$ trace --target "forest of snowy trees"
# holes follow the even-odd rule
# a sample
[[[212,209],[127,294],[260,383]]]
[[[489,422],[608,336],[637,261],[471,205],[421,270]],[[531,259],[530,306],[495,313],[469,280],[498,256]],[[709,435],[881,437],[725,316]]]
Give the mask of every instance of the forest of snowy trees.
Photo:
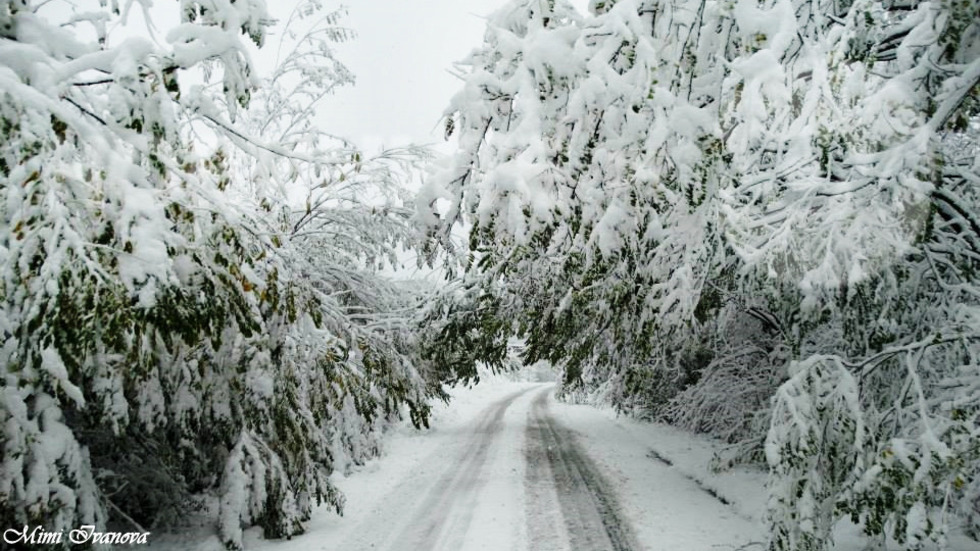
[[[419,356],[415,320],[422,289],[399,285],[376,275],[415,234],[403,184],[423,157],[418,150],[390,151],[372,159],[311,123],[318,100],[352,76],[332,55],[331,44],[348,38],[335,13],[314,0],[299,4],[279,36],[277,65],[270,74],[258,75],[251,58],[272,24],[263,2],[183,1],[168,8],[181,22],[152,41],[140,32],[155,30],[147,3],[91,2],[91,11],[72,11],[44,1],[10,0],[0,4],[0,271],[0,363],[5,367],[0,412],[3,429],[0,474],[0,523],[7,527],[41,522],[53,532],[88,524],[157,530],[187,510],[190,496],[209,495],[218,512],[221,538],[231,549],[240,546],[243,527],[260,524],[269,538],[298,534],[316,502],[344,505],[327,476],[378,453],[380,430],[390,418],[407,412],[418,426],[426,423],[429,399],[442,394],[436,375]],[[146,26],[126,34],[122,22],[143,16]]]
[[[565,395],[592,394],[632,413],[732,442],[731,462],[768,462],[771,550],[828,549],[832,525],[841,518],[855,519],[876,542],[891,536],[908,550],[943,541],[950,526],[958,525],[980,538],[980,196],[975,186],[980,185],[980,3],[970,0],[920,2],[897,0],[592,0],[590,16],[580,15],[566,1],[514,1],[491,19],[484,45],[465,62],[465,85],[446,114],[446,133],[458,135],[459,151],[431,177],[420,198],[420,218],[429,226],[430,250],[446,250],[461,273],[472,307],[491,316],[462,316],[459,331],[514,333],[526,339],[526,361],[545,359],[563,368]],[[454,239],[453,227],[467,228],[468,244]]]
[[[414,146],[370,156],[315,122],[321,99],[353,78],[332,48],[351,37],[336,6],[301,0],[287,20],[273,21],[262,0],[179,0],[171,29],[154,27],[149,2],[94,0],[75,10],[45,0],[1,0],[0,21],[0,360],[0,524],[166,529],[196,507],[213,513],[221,540],[230,549],[241,549],[243,529],[260,525],[266,538],[298,535],[318,503],[342,510],[344,499],[328,478],[380,453],[383,429],[402,415],[421,428],[447,383],[476,379],[480,364],[503,370],[513,363],[511,342],[522,339],[524,364],[546,360],[562,372],[562,396],[611,403],[625,413],[715,437],[732,445],[718,468],[740,463],[768,468],[770,550],[829,550],[833,525],[851,518],[882,548],[887,537],[910,550],[943,543],[950,529],[980,535],[980,0],[593,0],[586,15],[563,0],[513,0],[488,19],[484,44],[458,67],[462,83],[443,121],[455,153],[442,159]],[[446,273],[441,288],[383,276],[406,248]],[[255,60],[257,50],[274,52],[275,66],[262,72]]]

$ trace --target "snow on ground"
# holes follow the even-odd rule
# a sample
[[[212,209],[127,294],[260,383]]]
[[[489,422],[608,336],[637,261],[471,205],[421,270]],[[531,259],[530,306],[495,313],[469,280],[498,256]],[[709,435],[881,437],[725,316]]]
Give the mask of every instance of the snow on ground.
[[[499,400],[521,387],[534,386],[529,383],[516,383],[505,377],[483,376],[480,385],[450,388],[451,401],[447,404],[434,402],[429,430],[417,430],[406,420],[396,424],[386,436],[383,455],[361,467],[356,467],[349,476],[334,472],[331,480],[347,497],[344,517],[339,516],[326,506],[314,511],[313,517],[306,525],[307,533],[290,541],[264,540],[261,536],[261,529],[255,528],[246,531],[245,546],[247,550],[276,551],[343,550],[340,544],[354,537],[353,531],[396,490],[399,482],[424,476],[433,468],[425,462],[433,457],[439,449],[451,447],[454,440],[458,440],[479,413],[489,404]],[[148,551],[225,551],[209,526],[190,528],[183,533],[151,536]],[[391,531],[391,526],[381,526],[380,530]]]
[[[760,469],[737,467],[717,472],[711,467],[713,460],[725,447],[722,443],[661,424],[644,422],[617,415],[612,408],[558,402],[552,404],[552,411],[557,420],[569,427],[579,435],[579,441],[611,477],[620,493],[624,511],[637,531],[637,538],[647,550],[693,550],[697,549],[763,551],[766,547],[765,519],[766,507],[766,473]],[[834,551],[863,551],[869,547],[858,526],[842,520],[835,532]],[[980,551],[980,544],[957,533],[949,536],[949,550],[954,551]],[[897,550],[904,547],[891,540],[886,549]]]
[[[632,525],[641,546],[649,550],[710,551],[744,549],[764,549],[766,538],[760,522],[764,474],[741,469],[718,475],[709,473],[708,465],[716,449],[712,444],[666,427],[619,417],[610,409],[554,402],[550,405],[554,417],[578,436],[578,441],[598,464],[618,493],[623,513]],[[719,495],[721,499],[711,494],[708,489]]]
[[[765,472],[742,468],[713,473],[709,464],[721,445],[672,428],[621,417],[609,409],[555,402],[552,384],[487,377],[476,387],[452,389],[452,402],[435,406],[429,430],[417,431],[406,422],[396,425],[387,437],[384,455],[346,476],[335,473],[333,481],[348,496],[344,518],[321,508],[307,525],[307,533],[287,541],[262,540],[258,528],[246,532],[246,549],[261,551],[292,551],[384,549],[519,550],[597,549],[667,551],[765,550]],[[200,530],[196,533],[151,538],[153,551],[189,550],[220,551],[219,541]],[[838,532],[838,551],[863,550],[853,526],[846,526]],[[964,540],[953,540],[952,550],[978,551]]]

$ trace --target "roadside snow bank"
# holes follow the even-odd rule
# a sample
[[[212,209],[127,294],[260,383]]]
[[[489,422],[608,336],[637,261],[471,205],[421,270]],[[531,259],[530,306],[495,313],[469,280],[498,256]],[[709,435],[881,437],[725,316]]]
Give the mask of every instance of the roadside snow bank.
[[[649,550],[715,551],[720,550],[763,551],[766,547],[766,474],[765,470],[739,467],[716,472],[711,468],[713,460],[724,448],[723,443],[665,425],[640,421],[619,415],[610,407],[553,402],[552,409],[555,417],[579,436],[580,443],[607,473],[616,473],[610,482],[616,486],[626,513],[635,526],[639,541]],[[845,520],[839,523],[834,533],[834,551],[863,551],[870,546],[860,527]],[[960,534],[949,534],[948,549],[954,551],[980,551],[980,544]],[[902,545],[889,540],[886,549],[903,549]]]
[[[619,416],[609,408],[553,402],[551,406],[554,417],[579,437],[579,442],[607,476],[608,481],[617,491],[622,511],[632,524],[638,541],[647,550],[717,551],[727,549],[764,549],[766,539],[763,525],[759,520],[764,502],[764,473],[742,469],[724,473],[711,473],[708,467],[717,447],[669,427],[641,422]]]

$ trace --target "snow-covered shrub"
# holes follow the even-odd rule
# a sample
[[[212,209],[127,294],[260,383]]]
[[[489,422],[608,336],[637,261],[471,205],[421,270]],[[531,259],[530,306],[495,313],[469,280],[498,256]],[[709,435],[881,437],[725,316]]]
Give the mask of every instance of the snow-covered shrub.
[[[815,357],[791,367],[790,378],[776,393],[772,416],[772,425],[766,443],[766,454],[770,469],[769,496],[769,520],[771,528],[771,548],[779,550],[808,551],[827,549],[830,544],[830,533],[837,516],[838,498],[857,478],[864,465],[863,451],[867,435],[863,413],[861,409],[858,384],[853,375],[833,357]]]
[[[944,546],[950,519],[959,513],[967,523],[975,522],[974,499],[971,490],[980,474],[980,453],[977,397],[966,391],[976,368],[957,365],[961,358],[960,343],[947,345],[933,338],[883,361],[864,366],[861,372],[866,396],[878,393],[873,377],[882,370],[881,377],[889,377],[901,382],[901,390],[886,407],[876,407],[865,399],[867,411],[874,412],[874,444],[865,450],[867,467],[846,497],[842,510],[861,523],[867,533],[886,535],[912,549],[920,549],[930,542]]]
[[[766,449],[771,471],[770,521],[773,527],[775,549],[825,549],[829,544],[830,527],[847,515],[872,537],[889,537],[913,550],[931,542],[944,547],[951,516],[958,512],[970,523],[974,497],[969,488],[976,483],[980,458],[975,400],[948,390],[962,386],[959,376],[939,363],[938,375],[927,367],[930,362],[949,362],[952,358],[946,353],[931,354],[928,341],[906,350],[890,350],[854,375],[854,367],[833,356],[815,357],[793,367],[795,374],[777,391]],[[886,408],[879,407],[880,389],[871,381],[873,371],[891,371],[886,377],[897,380],[903,391],[891,394]]]
[[[724,440],[730,443],[736,443],[755,437],[755,421],[758,413],[767,409],[768,401],[781,381],[784,368],[779,351],[769,351],[753,345],[746,345],[715,358],[700,371],[697,380],[673,396],[660,412],[657,418],[698,433],[704,433]]]

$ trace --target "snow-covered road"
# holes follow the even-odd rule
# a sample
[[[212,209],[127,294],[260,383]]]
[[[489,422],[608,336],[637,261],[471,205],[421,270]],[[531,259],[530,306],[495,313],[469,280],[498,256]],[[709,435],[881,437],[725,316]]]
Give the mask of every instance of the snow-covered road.
[[[482,410],[459,437],[435,450],[425,461],[425,468],[412,472],[359,527],[340,547],[344,549],[459,549],[472,548],[487,536],[479,532],[488,520],[499,527],[504,518],[511,526],[518,518],[501,505],[519,499],[519,482],[513,456],[506,453],[507,444],[517,438],[515,419],[507,415],[511,405],[530,390],[521,389],[493,402]]]
[[[712,478],[705,468],[713,450],[694,438],[670,429],[617,417],[612,411],[554,401],[554,384],[496,381],[468,389],[455,389],[453,402],[436,408],[430,430],[418,431],[402,424],[389,435],[384,455],[347,475],[335,474],[334,481],[348,497],[343,518],[324,508],[315,512],[304,534],[289,541],[262,540],[258,528],[246,531],[245,546],[250,551],[378,551],[483,550],[506,551],[601,550],[699,551],[762,550],[765,539],[759,519],[763,478],[760,473],[728,473],[722,478]],[[152,551],[188,550],[211,551],[222,549],[216,537],[206,541],[186,534],[179,539],[159,538]]]
[[[337,483],[349,498],[344,518],[323,511],[311,521],[307,534],[284,542],[261,541],[253,531],[246,547],[271,551],[351,550],[664,550],[707,551],[750,549],[764,541],[756,518],[740,513],[703,490],[680,469],[651,458],[649,439],[632,430],[640,426],[588,406],[572,406],[554,401],[552,384],[498,383],[458,392],[455,401],[435,414],[432,431],[416,432],[402,427],[393,437],[384,456],[348,477],[337,477]]]
[[[435,406],[430,430],[418,431],[401,422],[387,436],[383,455],[348,474],[334,473],[333,481],[348,498],[343,518],[324,507],[314,512],[305,533],[288,541],[263,540],[258,527],[246,531],[245,546],[248,551],[422,551],[441,550],[546,551],[642,550],[651,551],[763,551],[765,547],[765,472],[737,468],[717,473],[708,468],[720,445],[673,428],[620,417],[609,409],[555,401],[553,384],[517,383],[493,377],[488,384],[452,389],[453,401]],[[209,524],[178,534],[154,534],[147,551],[225,551]],[[857,551],[867,548],[858,528],[843,522],[835,534],[834,551]],[[958,551],[980,551],[980,546],[957,535],[949,547]]]
[[[553,419],[547,405],[554,388],[546,385],[520,387],[486,405],[454,440],[436,448],[424,461],[423,469],[414,470],[339,544],[338,549],[439,550],[498,549],[580,549],[620,551],[636,548],[628,525],[621,519],[615,497],[586,454],[578,446],[573,436]]]
[[[617,498],[591,459],[581,448],[572,434],[552,417],[548,405],[551,389],[536,392],[528,418],[525,443],[528,537],[530,549],[589,549],[623,551],[637,548],[629,523],[623,519]]]

